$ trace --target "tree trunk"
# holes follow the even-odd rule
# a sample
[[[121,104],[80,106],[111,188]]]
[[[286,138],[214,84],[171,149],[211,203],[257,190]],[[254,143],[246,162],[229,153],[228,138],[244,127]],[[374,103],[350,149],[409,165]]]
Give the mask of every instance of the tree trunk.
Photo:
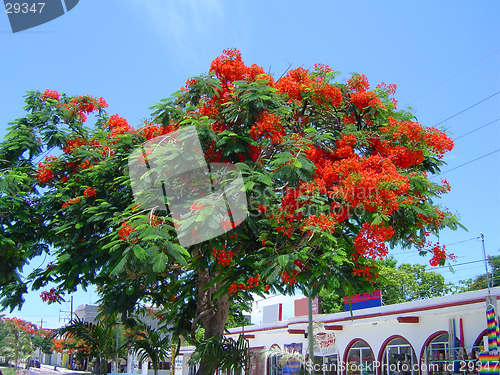
[[[217,299],[212,300],[212,296],[218,289],[217,284],[207,288],[206,287],[213,278],[210,274],[209,270],[204,269],[198,271],[198,306],[197,315],[201,321],[205,331],[204,336],[205,340],[215,336],[222,336],[224,333],[224,329],[229,310],[229,295],[227,294],[220,295]],[[210,369],[207,364],[208,359],[203,358],[200,363],[197,375],[212,375],[215,371]]]

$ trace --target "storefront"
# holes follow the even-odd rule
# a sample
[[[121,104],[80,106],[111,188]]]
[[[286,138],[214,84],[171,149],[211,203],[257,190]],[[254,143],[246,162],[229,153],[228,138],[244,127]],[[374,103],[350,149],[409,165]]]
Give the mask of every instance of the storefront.
[[[350,311],[333,314],[313,314],[315,332],[314,368],[316,374],[329,375],[439,375],[452,372],[467,374],[473,372],[472,362],[484,344],[484,337],[486,333],[486,310],[487,290],[482,290],[448,296],[393,305],[367,308],[353,311],[352,319]],[[308,325],[307,316],[290,318],[289,320],[230,329],[231,337],[236,338],[243,333],[249,342],[249,368],[247,372],[252,375],[288,375],[296,373],[302,365],[295,363],[281,367],[279,357],[269,355],[272,347],[284,350],[288,348],[301,353],[308,362],[308,342],[306,335]],[[495,304],[500,295],[500,287],[491,289],[491,295],[488,299]],[[182,348],[185,363],[194,348]],[[185,366],[182,373],[187,375],[189,370]]]

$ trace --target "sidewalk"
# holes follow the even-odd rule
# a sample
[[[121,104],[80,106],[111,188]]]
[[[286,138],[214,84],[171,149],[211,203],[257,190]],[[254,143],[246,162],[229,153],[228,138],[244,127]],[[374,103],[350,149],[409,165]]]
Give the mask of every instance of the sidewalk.
[[[28,375],[45,375],[66,374],[89,374],[89,372],[82,371],[70,370],[66,368],[58,367],[54,371],[54,366],[50,365],[44,365],[42,364],[40,368],[36,368],[32,367],[29,370]]]

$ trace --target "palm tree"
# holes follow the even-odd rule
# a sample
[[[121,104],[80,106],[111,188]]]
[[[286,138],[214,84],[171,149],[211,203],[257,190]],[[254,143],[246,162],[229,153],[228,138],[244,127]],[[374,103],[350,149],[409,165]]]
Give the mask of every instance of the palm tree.
[[[139,360],[142,362],[149,358],[152,363],[155,375],[158,375],[158,371],[160,362],[164,361],[168,358],[171,341],[169,337],[163,329],[155,329],[150,326],[140,322],[135,328],[135,332],[130,336],[128,346],[135,351],[139,356]]]
[[[71,324],[62,328],[57,331],[56,335],[66,335],[66,337],[70,337],[82,339],[90,349],[90,356],[97,359],[97,369],[99,374],[105,374],[107,371],[107,360],[111,360],[116,353],[115,347],[113,344],[113,325],[103,321],[100,321],[95,324],[78,319],[72,320]]]
[[[199,344],[195,352],[191,357],[190,364],[199,364],[203,358],[205,369],[206,373],[212,373],[217,369],[222,371],[227,370],[234,370],[234,373],[240,373],[246,366],[247,359],[246,354],[248,346],[248,340],[242,335],[240,335],[237,340],[231,338],[227,338],[223,336],[215,336],[208,339]]]

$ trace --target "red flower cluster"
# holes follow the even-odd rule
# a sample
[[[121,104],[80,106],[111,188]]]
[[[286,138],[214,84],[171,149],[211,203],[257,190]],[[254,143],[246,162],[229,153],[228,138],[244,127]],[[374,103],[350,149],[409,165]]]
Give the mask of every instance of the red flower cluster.
[[[380,84],[375,87],[383,90],[389,94],[389,95],[393,95],[395,94],[397,89],[397,85],[392,83],[388,85],[383,82],[380,83]]]
[[[310,78],[307,70],[301,67],[289,71],[286,76],[282,77],[276,84],[276,88],[278,89],[278,92],[287,94],[290,103],[295,100],[300,105],[303,98],[302,93],[307,91],[311,86],[313,81]]]
[[[42,329],[38,329],[37,326],[31,323],[15,317],[11,318],[5,317],[2,315],[0,318],[0,322],[4,322],[11,325],[16,329],[21,332],[31,335],[35,335],[42,336],[48,337],[46,336],[51,333],[46,330]]]
[[[235,294],[240,291],[244,291],[246,288],[245,284],[241,282],[233,281],[228,290],[228,293],[230,296]]]
[[[247,290],[251,290],[251,289],[259,287],[260,283],[260,274],[257,274],[257,275],[253,277],[249,277],[246,283],[235,281],[231,284],[228,290],[228,294],[231,296],[237,294],[237,292]],[[268,290],[268,286],[266,286],[266,291]]]
[[[50,291],[42,291],[40,295],[41,298],[43,302],[54,303],[52,302],[57,302],[63,299],[62,298],[60,295],[60,292],[55,289],[56,288],[51,288]]]
[[[312,215],[306,218],[303,227],[319,227],[323,231],[328,231],[331,233],[333,233],[338,222],[334,218],[329,215],[326,215],[322,213],[318,215]],[[312,232],[309,228],[307,233],[312,234]]]
[[[68,201],[64,203],[63,202],[62,209],[64,209],[70,205],[71,204],[77,203],[80,202],[81,198],[82,197],[78,197],[71,199]]]
[[[270,139],[272,143],[278,143],[282,142],[285,132],[281,123],[281,119],[277,116],[273,114],[266,111],[262,113],[260,120],[253,125],[250,130],[250,135],[255,141],[262,137]]]
[[[165,127],[166,126],[159,126],[151,124],[146,124],[146,126],[145,126],[138,131],[148,140],[150,140],[156,137],[170,133],[179,129],[179,125],[177,124],[171,124]]]
[[[48,99],[52,99],[58,101],[61,95],[56,91],[48,89],[47,88],[41,96],[41,98],[44,102],[45,101]]]
[[[369,265],[364,265],[366,266],[359,267],[355,267],[353,270],[353,274],[356,276],[360,276],[366,278],[369,282],[374,283],[375,279],[377,278],[378,274],[373,272],[375,268]]]
[[[205,206],[202,204],[198,202],[195,202],[191,205],[190,210],[193,211],[197,211],[202,210]]]
[[[376,108],[376,107],[385,109],[385,107],[375,93],[371,91],[359,91],[353,93],[351,97],[352,103],[361,110],[363,110],[366,108]]]
[[[41,183],[46,183],[50,181],[54,178],[53,171],[47,167],[47,165],[43,163],[39,163],[38,166],[37,176],[37,180]]]
[[[218,249],[214,247],[212,253],[213,256],[215,261],[219,264],[227,266],[231,263],[233,255],[234,255],[233,251],[229,250],[230,251],[226,251],[222,249]],[[222,247],[225,248],[225,247],[226,246]]]
[[[90,198],[91,197],[96,196],[97,192],[95,188],[87,187],[84,191],[84,193],[83,193],[86,198]]]
[[[155,227],[164,223],[162,219],[161,219],[157,216],[155,214],[151,214],[149,217],[150,221],[150,225],[155,226]]]
[[[73,150],[78,148],[82,146],[88,145],[89,143],[88,141],[83,138],[79,137],[78,138],[72,139],[66,141],[66,146],[63,146],[63,152],[67,154],[71,154]],[[90,144],[95,146],[99,144],[97,141],[93,140],[90,143]]]
[[[57,161],[57,157],[51,156],[46,156],[45,159],[45,163],[42,163],[42,162],[38,164],[37,177],[36,175],[37,180],[41,183],[47,183],[54,179],[54,167],[53,162]]]
[[[236,49],[223,50],[223,54],[212,61],[209,71],[215,74],[222,82],[226,83],[245,79],[248,80],[254,80],[259,75],[265,75],[261,78],[266,79],[273,83],[274,79],[263,71],[263,69],[255,64],[250,67],[247,67],[242,60],[240,51]]]
[[[283,272],[281,277],[282,281],[289,284],[289,285],[293,285],[297,283],[297,281],[296,277],[300,272],[304,272],[306,271],[308,267],[301,262],[303,261],[297,260],[293,261],[298,269],[296,269],[292,270],[291,274],[287,271]]]
[[[429,264],[432,266],[439,266],[442,260],[445,260],[447,257],[446,250],[446,246],[445,248],[444,244],[442,248],[439,244],[440,243],[436,243],[430,250],[433,255],[434,256],[430,259]]]
[[[369,82],[367,78],[364,74],[355,74],[349,79],[347,84],[350,89],[356,92],[365,91],[369,90],[370,86]]]
[[[108,121],[108,126],[111,131],[112,129],[112,133],[111,138],[114,138],[119,135],[126,133],[131,133],[135,131],[133,127],[132,127],[128,124],[127,120],[121,117],[117,114],[115,114],[110,117]]]
[[[252,288],[253,287],[258,287],[260,282],[259,280],[260,278],[260,274],[257,274],[257,275],[253,277],[249,277],[247,281],[247,285],[248,289]]]
[[[357,261],[359,257],[375,259],[383,259],[388,253],[386,242],[388,240],[394,235],[394,230],[392,226],[378,225],[373,225],[369,223],[364,223],[354,241],[354,245],[356,252],[354,255],[354,260]]]
[[[126,222],[124,222],[118,230],[118,234],[121,240],[124,241],[128,240],[129,237],[131,233],[133,233],[135,230],[131,225]],[[135,242],[137,239],[133,241]]]
[[[68,105],[64,105],[70,112],[70,116],[76,116],[77,120],[84,123],[87,119],[87,114],[89,114],[100,108],[104,108],[108,106],[104,99],[102,98],[97,99],[93,97],[89,96],[78,96],[71,99]]]

